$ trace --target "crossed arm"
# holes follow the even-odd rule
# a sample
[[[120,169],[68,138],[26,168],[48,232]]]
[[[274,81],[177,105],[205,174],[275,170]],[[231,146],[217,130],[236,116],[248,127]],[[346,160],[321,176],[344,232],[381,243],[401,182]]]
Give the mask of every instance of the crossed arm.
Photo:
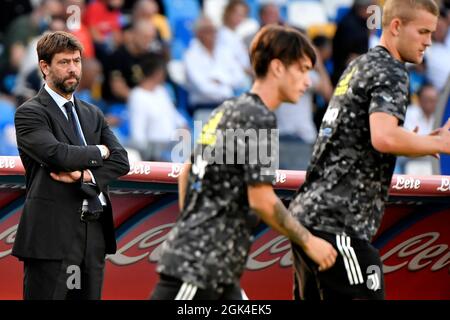
[[[113,179],[125,174],[129,171],[129,165],[126,151],[122,148],[102,116],[100,147],[106,149],[106,156],[104,160],[99,149],[96,145],[78,146],[72,145],[58,141],[54,135],[49,121],[43,113],[31,105],[19,108],[16,113],[15,119],[18,147],[28,156],[38,163],[48,168],[54,174],[51,174],[52,178],[62,182],[71,183],[79,180],[83,171],[85,183],[92,181],[91,172],[95,177],[96,182],[100,190]]]

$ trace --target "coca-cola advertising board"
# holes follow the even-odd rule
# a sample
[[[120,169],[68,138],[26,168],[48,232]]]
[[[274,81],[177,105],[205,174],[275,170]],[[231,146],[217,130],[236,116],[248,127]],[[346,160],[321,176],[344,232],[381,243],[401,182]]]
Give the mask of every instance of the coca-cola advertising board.
[[[387,299],[450,299],[450,177],[444,176],[414,177],[408,176],[394,176],[391,186],[390,197],[380,230],[372,242],[380,250],[385,278]],[[102,299],[148,299],[158,278],[155,268],[159,257],[161,244],[176,220],[178,213],[176,182],[182,165],[169,163],[138,162],[133,164],[130,173],[112,185],[111,191],[118,248],[116,255],[108,255]],[[255,229],[253,245],[241,283],[249,299],[292,299],[292,265],[289,240],[261,224]],[[0,299],[22,299],[23,266],[11,253],[12,248],[25,197],[23,167],[18,157],[0,157]],[[277,192],[287,204],[295,191],[304,180],[304,172],[279,170],[277,174]]]

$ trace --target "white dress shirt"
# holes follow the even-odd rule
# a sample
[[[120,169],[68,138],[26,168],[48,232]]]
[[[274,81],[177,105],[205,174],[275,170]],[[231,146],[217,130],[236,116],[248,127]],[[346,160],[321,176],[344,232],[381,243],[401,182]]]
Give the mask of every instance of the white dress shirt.
[[[435,118],[433,115],[428,118],[425,114],[420,106],[416,105],[412,105],[407,108],[404,124],[404,128],[410,131],[414,130],[417,125],[419,128],[418,134],[423,135],[427,135],[433,131]]]
[[[450,74],[450,48],[443,43],[434,42],[431,47],[427,49],[426,54],[426,75],[431,82],[440,92],[444,87]]]
[[[68,100],[50,88],[46,83],[44,86],[45,89],[53,99],[63,113],[66,118],[67,119],[68,119],[67,112],[64,106],[64,104],[70,101],[75,107],[74,99],[73,95],[72,95],[70,100]],[[85,145],[87,145],[82,128],[79,121],[78,116],[76,112],[73,112],[73,114]],[[103,206],[106,206],[107,204],[106,200],[102,192],[101,194],[100,192],[99,197],[100,201]],[[94,176],[90,170],[86,170],[91,174],[93,184],[95,184],[95,180]],[[87,200],[84,200],[83,205],[87,207]],[[97,146],[99,150],[101,154],[101,150],[99,146]]]
[[[216,46],[212,54],[204,47],[198,39],[193,39],[183,58],[188,82],[189,98],[191,104],[202,104],[217,103],[234,96],[234,90],[246,85],[246,78],[243,69],[235,62],[233,54],[227,49],[219,45]]]
[[[245,46],[244,41],[240,38],[238,34],[226,26],[222,26],[219,30],[217,43],[223,48],[228,48],[233,54],[235,60],[239,62],[240,66],[244,69],[250,68],[250,62],[249,51],[247,47]]]
[[[320,83],[320,75],[314,70],[309,72],[312,85],[299,100],[296,104],[286,103],[282,103],[279,108],[275,111],[280,135],[290,135],[299,137],[308,144],[313,144],[317,137],[317,130],[313,118],[313,89]]]

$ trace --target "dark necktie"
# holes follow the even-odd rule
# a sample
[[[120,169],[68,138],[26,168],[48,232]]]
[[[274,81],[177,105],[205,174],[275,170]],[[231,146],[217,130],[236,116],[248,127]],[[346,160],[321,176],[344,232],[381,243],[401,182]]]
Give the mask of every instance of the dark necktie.
[[[64,106],[67,112],[68,120],[69,124],[72,128],[73,132],[77,138],[78,142],[78,145],[84,146],[85,144],[80,132],[75,118],[73,114],[73,109],[74,107],[72,102],[70,101],[66,103],[65,102]]]
[[[86,145],[82,137],[80,130],[73,113],[74,106],[72,102],[71,101],[64,103],[64,106],[65,110],[66,108],[69,125],[71,126],[74,133],[78,140],[80,146],[84,146]],[[89,212],[94,213],[102,212],[104,210],[103,209],[102,205],[98,196],[97,196],[92,197],[87,199],[88,203],[88,208]]]

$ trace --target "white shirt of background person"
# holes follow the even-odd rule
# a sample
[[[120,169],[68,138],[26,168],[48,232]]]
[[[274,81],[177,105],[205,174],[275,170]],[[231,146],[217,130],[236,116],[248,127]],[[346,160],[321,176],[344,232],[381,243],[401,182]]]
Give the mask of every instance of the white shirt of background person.
[[[148,142],[170,142],[174,136],[175,130],[186,126],[186,121],[175,107],[165,87],[160,85],[151,91],[140,87],[136,87],[131,90],[128,102],[130,121],[131,138],[133,143],[138,147],[143,149],[147,147]]]
[[[311,86],[296,104],[284,103],[276,110],[276,113],[280,135],[291,135],[299,137],[307,144],[313,144],[317,137],[317,130],[314,123],[313,116],[313,88],[319,84],[320,80],[319,75],[315,70],[310,71]]]
[[[233,54],[228,50],[220,46],[216,46],[212,55],[209,53],[197,39],[193,39],[189,48],[184,57],[184,63],[188,80],[191,84],[189,89],[190,93],[190,104],[196,104],[220,102],[226,99],[234,96],[234,90],[246,84],[245,74],[242,68],[234,61]]]

